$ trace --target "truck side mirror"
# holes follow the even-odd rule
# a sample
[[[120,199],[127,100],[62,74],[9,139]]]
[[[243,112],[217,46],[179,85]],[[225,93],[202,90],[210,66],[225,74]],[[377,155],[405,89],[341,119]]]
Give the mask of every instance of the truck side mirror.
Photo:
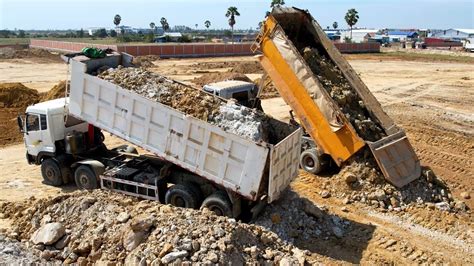
[[[20,132],[22,133],[26,132],[24,130],[24,121],[21,115],[18,115],[17,117],[17,121]]]

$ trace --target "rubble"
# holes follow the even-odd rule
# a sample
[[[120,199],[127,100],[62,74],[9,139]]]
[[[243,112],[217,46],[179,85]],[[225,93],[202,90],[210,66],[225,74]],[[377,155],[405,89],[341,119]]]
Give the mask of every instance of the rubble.
[[[44,241],[37,245],[30,244],[41,258],[55,263],[96,263],[100,264],[113,263],[137,264],[168,263],[221,263],[225,262],[234,264],[251,263],[261,264],[265,263],[278,264],[285,257],[293,261],[304,261],[307,254],[282,239],[276,234],[258,225],[241,223],[229,218],[216,216],[208,210],[199,211],[174,207],[156,202],[141,200],[106,191],[97,190],[90,192],[81,191],[46,199],[32,199],[18,203],[9,202],[0,204],[0,210],[7,217],[14,218],[12,231],[18,232],[17,240],[29,240],[45,227],[56,227],[60,223],[65,230]],[[288,200],[281,213],[285,217],[281,225],[286,226],[289,218],[293,222],[302,224],[297,228],[307,228],[308,233],[313,234],[314,226],[320,226],[315,219],[307,215],[300,209],[290,205]],[[129,220],[123,223],[116,220],[120,213],[130,214]],[[269,215],[260,224],[273,223]],[[42,221],[49,221],[43,226]],[[297,213],[290,216],[288,212]],[[85,201],[92,203],[84,205]],[[339,227],[346,227],[338,223]]]
[[[376,123],[378,122],[372,120],[363,102],[356,91],[352,87],[344,76],[342,72],[333,62],[330,58],[328,58],[316,48],[309,47],[305,47],[301,52],[305,60],[321,84],[331,97],[337,104],[355,129],[359,136],[368,141],[376,141],[385,136],[383,129]]]
[[[328,194],[342,199],[344,204],[349,204],[355,202],[360,202],[379,209],[391,211],[403,211],[409,206],[429,207],[431,203],[437,208],[444,211],[460,212],[468,210],[463,204],[459,203],[457,204],[445,182],[438,177],[428,168],[424,168],[420,177],[402,188],[397,188],[384,180],[383,174],[379,171],[373,158],[368,153],[359,153],[342,168],[340,172],[332,176],[330,182],[327,182],[322,188],[321,196]]]
[[[124,68],[119,66],[117,69],[108,69],[98,75],[102,79],[109,81],[126,89],[131,90],[147,98],[154,100],[197,118],[211,123],[220,127],[227,131],[231,132],[254,141],[268,141],[265,122],[268,118],[264,114],[236,104],[232,102],[226,103],[225,100],[211,95],[201,90],[187,86],[141,68]]]

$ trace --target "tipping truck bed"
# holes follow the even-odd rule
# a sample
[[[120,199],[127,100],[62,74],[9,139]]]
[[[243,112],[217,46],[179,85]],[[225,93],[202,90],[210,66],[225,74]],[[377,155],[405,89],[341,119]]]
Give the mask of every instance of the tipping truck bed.
[[[330,155],[337,165],[341,165],[353,155],[367,144],[370,148],[386,180],[399,188],[420,177],[421,170],[419,161],[404,131],[396,126],[392,120],[383,110],[380,104],[316,22],[308,12],[294,8],[275,8],[265,22],[261,32],[252,48],[254,51],[259,50],[264,54],[259,57],[262,65],[273,81],[280,94],[293,110],[307,132],[325,154]],[[349,106],[344,96],[339,101],[328,87],[340,81],[334,79],[333,75],[339,75],[341,86],[350,88],[351,92],[343,92],[354,98],[356,106],[370,125],[363,128],[363,123],[357,124],[362,126],[356,128],[357,117],[351,117]],[[337,71],[329,71],[323,68],[327,64],[333,66]],[[365,135],[364,129],[375,131]],[[310,60],[315,60],[315,64],[311,64]]]
[[[301,129],[291,129],[283,127],[276,143],[256,142],[226,131],[217,126],[187,115],[177,110],[90,74],[103,66],[115,68],[120,65],[127,66],[131,59],[126,54],[114,54],[101,59],[91,59],[81,56],[71,59],[71,81],[69,101],[69,113],[76,117],[151,152],[159,157],[194,173],[210,181],[236,193],[249,200],[271,202],[276,199],[298,173],[298,158],[301,142]],[[273,119],[271,123],[282,123]]]

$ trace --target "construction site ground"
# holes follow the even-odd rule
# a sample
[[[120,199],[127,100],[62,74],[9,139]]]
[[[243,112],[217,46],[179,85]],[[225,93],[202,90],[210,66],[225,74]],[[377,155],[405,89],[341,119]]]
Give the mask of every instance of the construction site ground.
[[[396,59],[385,55],[348,55],[349,62],[381,103],[384,109],[407,134],[423,165],[429,167],[447,183],[454,197],[463,200],[470,209],[474,208],[474,114],[472,104],[474,100],[474,59],[461,62],[454,60],[432,61],[430,57],[413,60],[398,55]],[[290,192],[298,197],[307,199],[323,213],[350,225],[350,230],[340,237],[313,237],[297,239],[293,245],[310,252],[307,261],[334,263],[429,263],[474,264],[474,221],[471,211],[456,213],[442,211],[435,208],[420,208],[412,206],[400,212],[389,212],[360,203],[347,204],[337,197],[322,197],[321,193],[331,180],[330,175],[315,176],[301,172],[298,178],[292,182]],[[3,143],[0,147],[0,202],[18,202],[32,197],[41,198],[76,191],[75,187],[55,188],[42,184],[40,168],[26,164],[24,144],[17,142],[22,137],[17,137],[10,143]],[[11,82],[20,82],[28,87],[44,92],[66,78],[67,69],[65,64],[49,60],[22,58],[18,59],[0,59],[0,83]],[[253,64],[258,60],[254,57],[232,57],[228,58],[206,58],[155,60],[149,69],[163,75],[194,85],[192,80],[216,72],[227,73],[240,64]],[[266,113],[284,121],[289,119],[289,108],[280,97],[263,100],[263,108]],[[1,123],[11,123],[15,118],[12,113],[21,112],[21,109],[1,108],[0,113]],[[241,73],[255,81],[263,75],[243,66]],[[12,220],[0,218],[0,232],[4,232],[11,227]],[[124,142],[106,134],[106,143],[112,146]],[[281,220],[288,219],[282,212]],[[16,134],[11,130],[6,134]]]

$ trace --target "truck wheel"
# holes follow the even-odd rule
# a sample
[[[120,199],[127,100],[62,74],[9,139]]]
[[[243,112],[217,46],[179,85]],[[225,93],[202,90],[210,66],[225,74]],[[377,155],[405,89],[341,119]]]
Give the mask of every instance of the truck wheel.
[[[198,196],[192,188],[184,185],[176,184],[171,187],[167,190],[165,197],[165,203],[178,207],[189,208],[197,209],[198,205]]]
[[[224,192],[219,191],[212,194],[205,199],[201,206],[201,209],[206,208],[213,212],[217,215],[222,216],[232,217],[233,216],[232,205],[227,196]]]
[[[312,174],[317,174],[321,172],[323,168],[323,166],[321,162],[321,160],[318,155],[318,152],[314,149],[309,149],[304,151],[303,151],[300,156],[300,167],[305,171]]]
[[[81,165],[76,169],[75,174],[75,182],[78,188],[82,189],[89,190],[97,189],[99,186],[96,174],[95,173],[91,168],[85,165]]]
[[[60,167],[58,163],[54,160],[50,158],[43,160],[41,164],[41,172],[45,183],[49,185],[55,186],[57,187],[62,185],[63,184],[63,180]]]

